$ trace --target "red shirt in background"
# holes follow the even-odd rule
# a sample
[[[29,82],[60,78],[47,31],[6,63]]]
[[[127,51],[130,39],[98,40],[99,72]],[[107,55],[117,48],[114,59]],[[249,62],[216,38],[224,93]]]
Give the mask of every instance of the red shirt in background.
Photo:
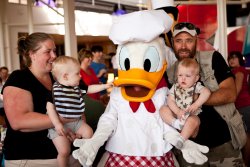
[[[247,69],[246,71],[245,67],[240,66],[240,67],[233,68],[232,70],[233,74],[236,74],[238,72],[242,72],[244,76],[243,81],[242,88],[235,102],[235,105],[237,109],[248,106],[250,106],[250,95],[248,91],[248,81],[247,83],[248,74]]]
[[[91,67],[89,67],[90,75],[86,73],[86,72],[81,69],[80,72],[81,77],[85,84],[89,86],[89,85],[98,84],[99,84],[99,80],[96,75],[94,71]],[[88,94],[89,96],[90,97],[97,100],[100,100],[100,94],[99,92],[97,93]]]

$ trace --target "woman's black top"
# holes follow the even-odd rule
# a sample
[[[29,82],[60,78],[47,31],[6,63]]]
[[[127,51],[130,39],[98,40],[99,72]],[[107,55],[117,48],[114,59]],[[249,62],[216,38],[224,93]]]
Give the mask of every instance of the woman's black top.
[[[5,156],[6,161],[7,160],[33,159],[55,159],[57,156],[57,152],[51,140],[47,136],[49,130],[44,130],[33,132],[24,132],[13,130],[7,120],[6,122],[7,126],[7,130],[6,137],[4,141],[3,151]],[[46,106],[47,98],[51,93],[51,91],[47,89],[43,86],[31,72],[28,68],[23,70],[19,70],[12,72],[4,86],[3,91],[8,86],[12,86],[20,88],[25,90],[31,93],[33,101],[33,105],[34,111],[39,113],[46,114]],[[13,100],[11,99],[5,99],[8,100]],[[52,82],[53,80],[51,76]]]

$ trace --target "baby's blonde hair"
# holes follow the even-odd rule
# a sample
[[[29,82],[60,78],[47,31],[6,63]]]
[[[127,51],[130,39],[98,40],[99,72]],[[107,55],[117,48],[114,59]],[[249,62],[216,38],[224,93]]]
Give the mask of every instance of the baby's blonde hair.
[[[200,67],[197,61],[193,58],[185,58],[179,62],[178,67],[179,68],[180,66],[188,68],[193,68],[195,73],[198,75],[199,75],[200,69]]]
[[[72,64],[74,68],[75,67],[79,68],[80,71],[80,65],[77,59],[73,58],[74,57],[64,56],[60,56],[58,57],[54,61],[52,65],[52,75],[54,76],[55,80],[57,80],[61,77],[62,77],[63,74],[68,73],[69,73],[72,66]]]

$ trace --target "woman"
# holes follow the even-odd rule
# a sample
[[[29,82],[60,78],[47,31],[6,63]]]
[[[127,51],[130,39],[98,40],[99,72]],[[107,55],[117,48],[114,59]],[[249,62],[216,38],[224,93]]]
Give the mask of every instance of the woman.
[[[2,92],[3,94],[4,104],[7,120],[7,131],[4,143],[5,166],[9,167],[23,166],[36,167],[44,166],[53,167],[57,166],[56,156],[57,158],[57,152],[51,140],[47,137],[48,131],[47,129],[52,127],[52,124],[46,112],[46,108],[47,98],[51,93],[53,81],[50,72],[52,68],[52,62],[56,59],[55,48],[55,44],[52,38],[48,34],[42,33],[34,33],[26,37],[20,38],[18,42],[18,53],[24,57],[27,68],[14,71],[9,77],[5,84]]]
[[[243,116],[243,120],[246,125],[247,136],[248,136],[247,142],[244,148],[243,149],[243,154],[245,161],[246,165],[250,165],[250,117],[250,98],[248,82],[248,73],[244,66],[245,62],[241,53],[236,51],[232,51],[234,52],[231,52],[228,58],[229,65],[232,69],[233,74],[234,72],[237,94],[237,98],[235,102],[236,107],[242,115]]]
[[[79,54],[79,60],[81,65],[81,69],[80,71],[81,77],[85,84],[88,85],[99,84],[99,80],[96,75],[94,71],[90,66],[92,61],[92,55],[91,51],[85,49],[81,49],[78,54]],[[99,92],[97,93],[88,94],[90,97],[96,100],[100,100],[100,94]]]

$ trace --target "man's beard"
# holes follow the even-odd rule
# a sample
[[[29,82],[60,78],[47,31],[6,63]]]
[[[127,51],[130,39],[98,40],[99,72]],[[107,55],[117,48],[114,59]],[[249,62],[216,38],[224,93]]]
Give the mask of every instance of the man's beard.
[[[178,50],[174,49],[174,51],[175,55],[178,60],[181,60],[185,58],[191,58],[195,57],[196,51],[196,43],[193,48],[191,50],[187,49],[180,49]],[[185,52],[188,53],[188,56],[183,57],[183,55],[181,58],[180,54],[181,52]]]
[[[195,55],[196,51],[192,50],[182,49],[178,51],[177,50],[176,56],[178,60],[181,60],[185,58],[193,58]],[[189,54],[186,56],[180,56],[179,52],[180,53],[181,52],[185,52]]]

